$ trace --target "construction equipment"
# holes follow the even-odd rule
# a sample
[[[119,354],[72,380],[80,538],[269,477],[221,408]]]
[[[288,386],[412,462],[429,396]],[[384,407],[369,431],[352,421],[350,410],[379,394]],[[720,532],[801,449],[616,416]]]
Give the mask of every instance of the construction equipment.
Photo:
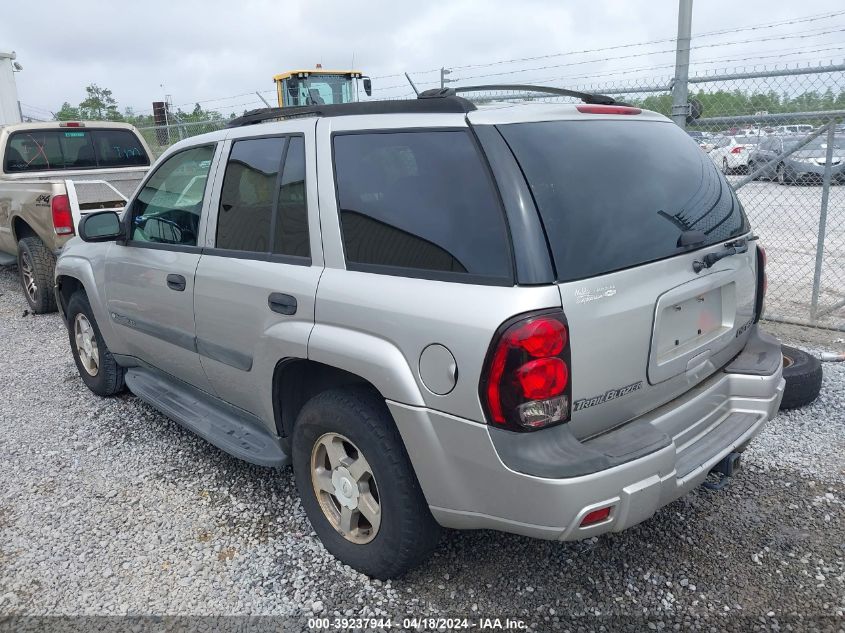
[[[358,101],[358,82],[361,81],[365,94],[371,96],[371,79],[357,70],[326,70],[318,63],[315,69],[288,71],[274,76],[279,107],[306,106],[349,103]]]

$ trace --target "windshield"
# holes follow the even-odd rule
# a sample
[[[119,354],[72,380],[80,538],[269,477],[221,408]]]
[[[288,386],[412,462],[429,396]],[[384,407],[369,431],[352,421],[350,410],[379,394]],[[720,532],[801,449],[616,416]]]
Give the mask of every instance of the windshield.
[[[759,137],[755,136],[737,136],[733,138],[737,144],[746,145],[757,145],[759,142]]]
[[[705,240],[700,246],[711,245],[742,234],[748,230],[744,212],[733,190],[711,160],[687,134],[670,122],[601,120],[561,121],[509,124],[498,127],[514,153],[526,177],[539,210],[553,255],[559,281],[582,279],[677,255],[687,250],[678,246],[681,234],[686,231],[702,231]]]
[[[826,150],[828,146],[826,134],[814,139],[802,148],[802,150]],[[834,137],[834,141],[833,148],[839,150],[843,149],[845,146],[845,139],[842,137]],[[788,142],[789,145],[793,146],[798,143],[801,139],[793,139]]]
[[[286,80],[288,98],[292,102],[288,105],[300,106],[349,103],[353,101],[353,81],[346,75],[312,75],[307,78],[300,78],[292,77]]]

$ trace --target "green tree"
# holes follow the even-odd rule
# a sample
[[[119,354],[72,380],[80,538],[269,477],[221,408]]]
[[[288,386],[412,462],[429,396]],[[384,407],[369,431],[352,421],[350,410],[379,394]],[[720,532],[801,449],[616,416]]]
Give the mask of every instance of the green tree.
[[[124,119],[118,110],[117,103],[112,94],[111,90],[105,88],[101,88],[96,84],[92,84],[86,87],[87,98],[79,104],[79,108],[82,118],[90,120],[104,120],[119,121]]]
[[[82,118],[78,107],[71,106],[69,102],[64,102],[61,108],[55,115],[57,120],[61,121],[78,120]]]

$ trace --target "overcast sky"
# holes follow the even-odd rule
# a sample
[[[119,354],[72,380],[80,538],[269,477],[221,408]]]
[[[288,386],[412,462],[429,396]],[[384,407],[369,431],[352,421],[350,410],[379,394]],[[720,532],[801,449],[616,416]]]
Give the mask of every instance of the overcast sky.
[[[66,101],[77,105],[84,97],[84,87],[92,82],[112,90],[121,110],[128,106],[144,113],[167,92],[175,105],[189,110],[195,101],[216,100],[202,105],[226,113],[261,106],[254,92],[261,89],[272,103],[272,74],[321,62],[324,67],[349,67],[354,57],[355,67],[374,77],[375,96],[401,96],[409,92],[402,77],[382,77],[408,71],[421,83],[438,81],[439,73],[422,71],[565,53],[673,38],[677,27],[676,0],[581,0],[577,1],[491,0],[330,2],[321,0],[241,0],[237,1],[151,0],[130,3],[101,0],[76,0],[71,4],[55,1],[4,3],[0,25],[0,50],[15,50],[24,70],[16,75],[24,113],[46,119]],[[841,0],[817,0],[803,3],[765,0],[696,0],[693,16],[693,71],[742,66],[746,59],[771,65],[802,60],[842,60],[845,56],[845,8]],[[572,86],[672,76],[673,42],[662,42],[646,46],[549,57],[527,61],[455,69],[452,76],[469,83],[543,80],[550,84]],[[831,17],[717,35],[696,35],[834,13]]]

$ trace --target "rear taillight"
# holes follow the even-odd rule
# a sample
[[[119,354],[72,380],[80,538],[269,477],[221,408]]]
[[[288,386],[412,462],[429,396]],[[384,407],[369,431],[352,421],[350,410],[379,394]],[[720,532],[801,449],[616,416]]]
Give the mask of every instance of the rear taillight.
[[[730,153],[734,154],[738,154],[742,152],[744,147],[738,146],[731,149]]]
[[[639,108],[629,106],[615,105],[579,105],[575,107],[580,113],[601,114],[624,115],[633,115],[640,114],[642,110]]]
[[[755,303],[755,322],[759,321],[763,314],[765,297],[767,291],[768,281],[766,271],[767,257],[765,249],[758,243],[757,246],[757,291]]]
[[[516,431],[534,430],[569,420],[571,396],[571,360],[567,322],[563,313],[559,310],[518,317],[503,324],[496,333],[487,356],[480,386],[480,396],[489,422],[500,427]]]
[[[61,236],[74,234],[73,222],[68,195],[57,195],[52,197],[51,205],[52,217],[54,229],[56,234]]]

